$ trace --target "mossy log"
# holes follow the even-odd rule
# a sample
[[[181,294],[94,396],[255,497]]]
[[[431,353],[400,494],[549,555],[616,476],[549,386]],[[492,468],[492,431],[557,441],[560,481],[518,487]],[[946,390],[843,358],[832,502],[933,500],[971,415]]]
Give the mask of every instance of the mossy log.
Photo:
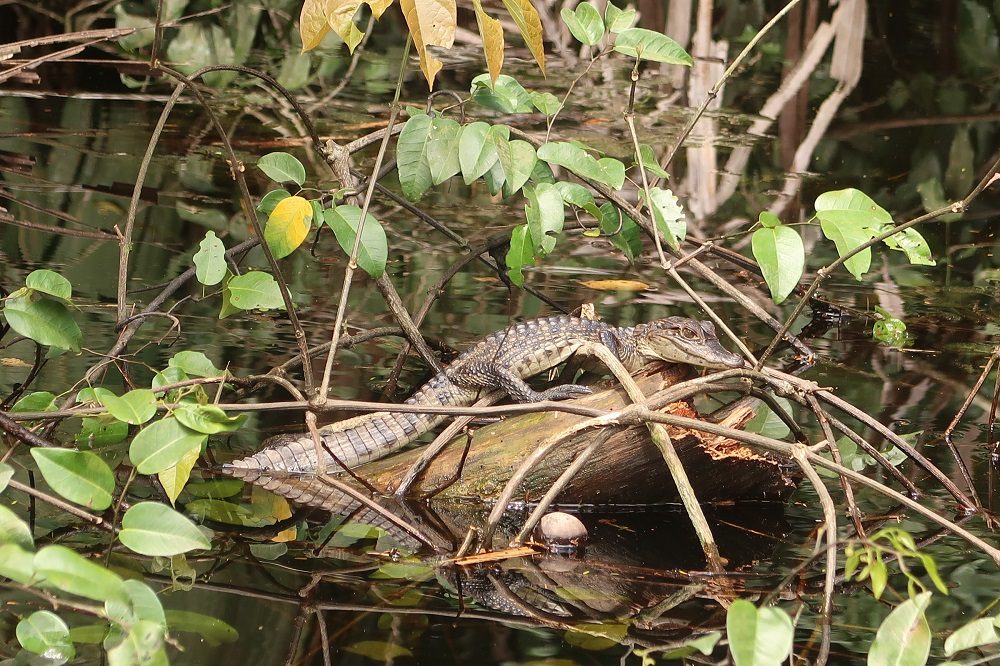
[[[795,473],[781,462],[759,454],[733,440],[671,427],[667,429],[701,503],[712,503],[783,498],[795,487]],[[677,501],[676,490],[660,453],[644,427],[638,426],[620,430],[605,443],[559,496],[560,504],[641,504]],[[519,465],[541,443],[587,418],[558,411],[513,417],[473,430],[469,452],[459,478],[436,496],[445,500],[474,499],[487,502],[496,498]],[[517,499],[536,502],[574,459],[592,440],[594,431],[584,431],[567,439],[532,470],[517,493]],[[457,438],[437,457],[410,491],[411,495],[426,495],[452,482],[470,437],[463,435]],[[419,447],[357,468],[356,472],[382,492],[391,493],[423,451]],[[645,395],[649,396],[684,379],[690,370],[683,366],[660,364],[641,372],[635,379]],[[579,400],[577,404],[614,411],[627,405],[627,397],[622,389],[596,387],[595,394]],[[664,412],[687,417],[699,416],[688,402],[668,404]],[[750,410],[741,410],[726,420],[727,425],[740,428],[751,416]]]

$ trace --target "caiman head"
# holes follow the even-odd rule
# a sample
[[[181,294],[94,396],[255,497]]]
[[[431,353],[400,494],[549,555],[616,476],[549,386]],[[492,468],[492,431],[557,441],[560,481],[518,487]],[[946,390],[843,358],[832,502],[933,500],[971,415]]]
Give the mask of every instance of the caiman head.
[[[718,369],[744,367],[744,358],[729,351],[721,345],[712,322],[674,316],[635,326],[634,330],[636,350],[643,357]]]

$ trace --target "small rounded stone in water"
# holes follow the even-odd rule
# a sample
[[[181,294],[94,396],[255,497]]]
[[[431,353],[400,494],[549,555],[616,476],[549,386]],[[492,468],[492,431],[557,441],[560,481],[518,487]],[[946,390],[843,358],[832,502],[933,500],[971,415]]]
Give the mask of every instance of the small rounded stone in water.
[[[588,537],[588,533],[586,527],[577,517],[563,512],[554,512],[544,515],[539,524],[539,533],[543,541],[552,548],[559,548],[572,547]]]

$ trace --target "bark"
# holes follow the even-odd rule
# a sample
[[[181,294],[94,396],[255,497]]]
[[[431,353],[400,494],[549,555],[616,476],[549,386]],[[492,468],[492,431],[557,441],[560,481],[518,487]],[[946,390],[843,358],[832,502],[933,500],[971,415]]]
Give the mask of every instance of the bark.
[[[775,460],[758,454],[732,440],[671,428],[670,435],[701,503],[784,498],[794,487],[796,474]],[[636,426],[617,432],[587,464],[560,495],[559,503],[629,504],[677,501],[677,493],[658,449],[651,443],[646,427]],[[471,447],[459,479],[436,497],[449,500],[468,499],[487,501],[496,498],[517,466],[540,443],[586,418],[563,413],[540,413],[511,418],[474,430]],[[594,435],[590,431],[569,439],[536,467],[523,484],[517,497],[530,502],[538,500]],[[410,493],[421,496],[447,484],[458,470],[468,436],[462,436],[453,441],[429,467]],[[359,467],[357,473],[382,491],[391,493],[421,452],[419,448]],[[688,370],[681,366],[660,366],[659,370],[644,373],[636,379],[647,397],[683,379]],[[606,388],[578,402],[610,411],[624,407],[626,398],[623,391]],[[694,418],[697,414],[689,403],[673,403],[665,411]],[[728,418],[728,424],[739,428],[752,416],[747,409]]]

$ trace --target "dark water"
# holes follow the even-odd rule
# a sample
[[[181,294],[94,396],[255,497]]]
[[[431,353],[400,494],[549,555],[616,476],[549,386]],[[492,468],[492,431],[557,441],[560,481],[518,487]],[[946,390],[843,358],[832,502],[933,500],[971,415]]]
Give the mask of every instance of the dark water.
[[[276,543],[270,533],[221,535],[212,554],[188,560],[199,576],[192,590],[165,592],[164,606],[219,618],[239,632],[234,643],[223,629],[177,634],[176,663],[281,663],[293,652],[297,663],[319,663],[327,640],[335,662],[617,664],[626,649],[663,645],[725,626],[725,611],[715,600],[741,594],[754,600],[779,590],[785,609],[802,613],[795,650],[813,655],[809,632],[820,604],[821,574],[810,574],[783,588],[782,579],[812,550],[820,512],[814,490],[803,485],[786,505],[713,510],[710,515],[733,574],[720,579],[685,573],[702,567],[691,529],[677,509],[583,513],[594,543],[584,559],[514,559],[477,571],[393,562],[386,542],[372,539],[322,545],[330,530],[323,512],[310,512]],[[923,226],[938,266],[910,267],[899,253],[876,250],[872,273],[860,284],[840,271],[820,290],[819,297],[841,308],[842,318],[811,343],[819,358],[807,375],[902,433],[920,432],[919,448],[961,485],[954,458],[940,438],[1000,337],[997,195],[994,187],[964,219]],[[4,223],[0,231],[3,288],[12,291],[36,268],[56,269],[72,281],[89,352],[102,353],[114,340],[117,246],[112,227],[123,219],[142,155],[168,89],[153,85],[148,98],[116,84],[117,76],[89,64],[66,64],[71,89],[8,85],[0,99],[0,198],[16,220],[91,232],[86,238]],[[950,197],[967,161],[979,176],[997,146],[995,121],[976,121],[997,93],[960,66],[942,78],[930,63],[912,61],[910,48],[878,38],[865,52],[863,83],[843,108],[803,187],[803,219],[817,192],[851,186],[863,189],[901,220],[919,214],[930,199],[916,187],[936,172]],[[146,178],[129,276],[130,298],[147,302],[161,284],[186,268],[206,229],[213,229],[231,245],[248,236],[220,147],[201,109],[185,101],[171,115]],[[529,283],[567,310],[592,301],[606,320],[628,324],[676,313],[697,316],[696,307],[654,267],[649,246],[634,269],[600,242],[574,236],[528,275]],[[175,346],[157,345],[168,324],[150,322],[133,342],[129,370],[141,386],[179,349],[197,349],[238,375],[262,372],[290,358],[296,344],[285,319],[267,315],[218,320],[219,295],[190,284],[176,313],[183,329]],[[524,292],[511,292],[484,267],[473,263],[448,283],[421,330],[456,347],[518,319],[553,313],[551,308]],[[454,248],[403,210],[381,200],[374,209],[390,236],[389,273],[412,312],[456,257]],[[220,92],[217,110],[247,165],[270,150],[289,150],[302,158],[311,174],[324,174],[287,114],[253,88]],[[952,628],[996,599],[997,568],[986,558],[950,536],[926,546],[955,593],[934,598],[931,626]],[[302,250],[282,262],[310,340],[325,340],[333,322],[346,260],[328,232],[312,252]],[[347,141],[372,130],[365,124],[383,120],[390,88],[399,54],[368,54],[348,89],[316,114],[320,134]],[[469,188],[455,179],[425,196],[420,205],[469,240],[483,239],[523,221],[522,203],[494,204],[481,184]],[[626,69],[605,72],[580,89],[577,114],[564,121],[565,136],[620,148]],[[862,589],[847,588],[838,596],[832,636],[836,663],[860,663],[887,608]],[[398,347],[393,341],[369,343],[339,355],[333,383],[336,398],[379,399]],[[711,237],[740,217],[751,221],[781,184],[781,170],[765,147],[758,147],[741,191],[700,226]],[[719,117],[722,145],[774,140],[741,134],[779,71],[767,58],[735,82]],[[994,372],[955,433],[956,448],[971,471],[983,504],[992,507],[996,493],[986,452],[985,424]],[[680,110],[655,106],[661,83],[654,80],[640,97],[644,139],[660,148],[670,145],[684,117]],[[300,424],[295,414],[251,416],[251,427],[211,446],[219,460],[256,450],[263,436]],[[370,279],[360,275],[351,291],[347,323],[367,328],[393,323]],[[92,364],[95,356],[67,354],[47,362],[32,389],[65,392]],[[878,344],[871,337],[874,304],[903,317],[913,338],[902,351]],[[23,342],[0,348],[0,396],[23,379],[35,352]],[[753,349],[767,345],[769,331],[694,281]],[[860,507],[918,535],[932,529],[878,496],[859,491]],[[638,278],[652,287],[644,293],[597,291],[579,283],[596,278]],[[547,80],[532,86],[560,94],[576,71],[556,61]],[[469,50],[466,65],[446,73],[441,85],[466,91],[477,56]],[[946,119],[865,133],[857,125],[902,117]],[[815,269],[836,257],[813,229],[809,267]],[[929,486],[923,502],[949,516],[954,504],[944,492]],[[121,567],[152,572],[169,589],[169,570],[121,556]],[[425,369],[411,361],[403,374],[404,389],[423,380]],[[403,98],[422,105],[421,82],[411,79]],[[896,576],[886,594],[891,602],[906,594],[905,581]],[[43,512],[38,527],[49,531],[64,523],[59,515]],[[250,191],[263,195],[267,181],[250,167]],[[814,84],[813,110],[830,82],[820,74]],[[757,290],[757,280],[731,271],[732,281]],[[911,104],[901,111],[893,101],[903,85]],[[993,543],[980,517],[967,526]],[[54,436],[70,437],[77,425],[66,422]],[[121,376],[112,372],[107,386],[120,390]],[[729,242],[749,255],[745,236]],[[530,615],[510,599],[529,599]],[[247,265],[263,265],[262,257],[252,252]],[[531,69],[514,67],[527,83]]]

